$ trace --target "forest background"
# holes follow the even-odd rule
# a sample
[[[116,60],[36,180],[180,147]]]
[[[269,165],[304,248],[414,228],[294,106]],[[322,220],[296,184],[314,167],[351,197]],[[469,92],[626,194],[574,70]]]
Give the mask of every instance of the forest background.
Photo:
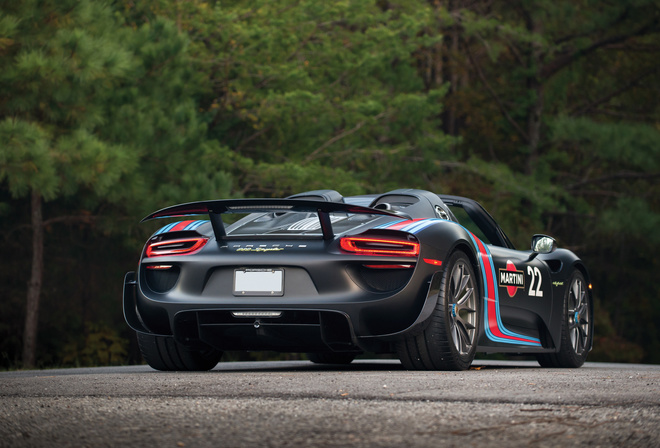
[[[658,278],[660,246],[660,6],[656,0],[342,0],[226,0],[113,0],[0,0],[0,368],[125,364],[141,360],[121,311],[123,273],[134,269],[143,243],[159,223],[137,224],[147,213],[174,203],[229,197],[276,197],[327,187],[348,195],[411,187],[476,198],[492,213],[518,248],[527,249],[533,232],[554,235],[562,246],[578,252],[590,269],[595,291],[595,347],[589,360],[660,363],[660,284]]]

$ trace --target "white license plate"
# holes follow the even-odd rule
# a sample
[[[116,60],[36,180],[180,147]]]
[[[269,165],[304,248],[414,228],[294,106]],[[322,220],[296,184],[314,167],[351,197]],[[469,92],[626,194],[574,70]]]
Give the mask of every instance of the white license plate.
[[[239,296],[283,296],[284,274],[283,269],[236,269],[234,275],[234,281],[233,294]]]

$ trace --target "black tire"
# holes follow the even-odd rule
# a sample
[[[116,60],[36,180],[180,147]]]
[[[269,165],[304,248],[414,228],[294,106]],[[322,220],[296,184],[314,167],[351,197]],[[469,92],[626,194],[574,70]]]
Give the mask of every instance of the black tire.
[[[315,353],[307,353],[307,357],[311,362],[321,364],[349,364],[356,358],[356,354],[352,353],[334,352],[319,352]]]
[[[164,371],[204,371],[209,370],[216,366],[222,356],[222,352],[211,348],[203,350],[193,350],[178,344],[173,337],[167,337],[157,336],[141,333],[137,333],[138,344],[143,357],[148,364],[154,369]]]
[[[537,360],[542,367],[562,368],[577,368],[583,365],[592,346],[593,330],[593,308],[591,299],[584,276],[579,271],[575,271],[570,278],[563,302],[563,316],[559,351],[551,354],[537,354]]]
[[[410,370],[465,370],[469,368],[475,356],[481,318],[480,310],[481,306],[477,279],[470,261],[465,253],[457,250],[446,262],[438,295],[436,307],[424,330],[408,337],[397,345],[397,353],[404,367]]]

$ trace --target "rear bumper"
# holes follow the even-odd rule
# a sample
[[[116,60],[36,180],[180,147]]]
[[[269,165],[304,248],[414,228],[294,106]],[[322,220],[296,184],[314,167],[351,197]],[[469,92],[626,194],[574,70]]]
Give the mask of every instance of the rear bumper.
[[[354,288],[343,294],[328,292],[306,295],[291,285],[289,297],[229,297],[218,294],[215,298],[202,295],[195,297],[185,296],[178,287],[169,294],[156,294],[147,287],[143,289],[134,272],[128,272],[124,280],[124,317],[129,326],[137,332],[173,337],[182,344],[191,346],[208,345],[220,350],[270,350],[288,352],[336,351],[351,352],[367,351],[380,352],[390,351],[391,343],[401,339],[404,334],[426,321],[436,304],[440,275],[432,272],[425,276],[415,274],[405,287],[392,294],[376,293]],[[237,317],[232,311],[272,311],[282,313],[277,317]]]

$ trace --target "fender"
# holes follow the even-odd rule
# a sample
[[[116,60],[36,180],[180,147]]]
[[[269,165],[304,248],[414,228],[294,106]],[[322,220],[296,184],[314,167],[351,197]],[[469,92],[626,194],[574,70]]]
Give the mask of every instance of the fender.
[[[405,220],[401,219],[376,227],[383,229],[403,231],[414,235],[423,243],[421,247],[425,249],[420,254],[420,259],[426,258],[441,261],[445,260],[459,247],[466,252],[476,272],[480,266],[480,262],[475,252],[475,247],[469,239],[471,234],[458,223],[437,218],[418,220]],[[444,266],[431,276],[424,304],[418,316],[412,324],[402,331],[386,335],[378,335],[378,337],[385,337],[395,340],[406,333],[420,331],[426,326],[437,305],[444,270]],[[480,285],[481,291],[483,291],[481,277],[477,274],[477,280]]]
[[[131,329],[137,332],[154,336],[172,336],[170,335],[162,335],[151,332],[142,321],[137,308],[136,298],[137,282],[135,278],[135,272],[132,271],[125,274],[123,296],[123,312],[125,320]]]
[[[551,253],[539,255],[538,258],[546,263],[549,267],[556,306],[553,307],[553,311],[549,327],[550,336],[557,352],[561,338],[561,323],[563,320],[563,301],[567,291],[569,278],[575,269],[579,270],[583,275],[587,284],[587,291],[593,304],[593,292],[591,288],[591,281],[589,273],[586,267],[582,261],[576,254],[569,250],[565,249],[558,249]],[[591,344],[593,347],[593,338]]]

